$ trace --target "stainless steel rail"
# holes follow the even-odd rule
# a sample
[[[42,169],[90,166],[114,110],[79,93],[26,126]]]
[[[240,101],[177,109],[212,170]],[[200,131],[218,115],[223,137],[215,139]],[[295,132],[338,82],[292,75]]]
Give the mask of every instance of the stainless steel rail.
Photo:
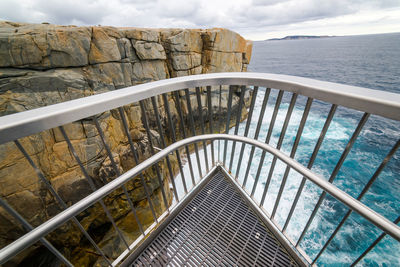
[[[6,116],[0,118],[0,143],[4,143],[45,130],[97,114],[154,96],[181,89],[217,85],[244,85],[274,88],[295,93],[334,104],[393,119],[400,120],[400,95],[392,93],[341,84],[320,81],[306,78],[284,75],[257,73],[216,73],[181,77],[148,83],[88,97]]]
[[[348,206],[351,210],[355,211],[400,242],[400,227],[369,208],[346,193],[336,187],[323,178],[318,176],[302,165],[279,150],[269,145],[259,141],[245,137],[223,134],[209,134],[207,135],[201,135],[178,141],[169,146],[120,176],[106,185],[100,188],[91,194],[36,228],[6,247],[0,250],[0,263],[2,263],[25,248],[31,245],[42,238],[51,231],[64,223],[92,205],[99,201],[105,196],[117,189],[123,186],[130,180],[145,170],[166,157],[171,153],[187,145],[201,141],[218,140],[227,140],[241,142],[255,146],[275,156],[318,186],[326,192]]]
[[[0,117],[0,144],[13,141],[42,181],[64,210],[32,231],[26,220],[1,199],[6,211],[23,223],[29,232],[0,251],[0,265],[38,240],[43,242],[56,257],[70,265],[63,255],[44,238],[46,234],[70,220],[74,222],[109,266],[115,266],[167,218],[176,212],[202,183],[201,179],[209,175],[218,166],[231,175],[238,187],[256,207],[261,215],[282,237],[282,241],[306,264],[315,264],[353,211],[356,212],[385,232],[353,263],[358,262],[374,248],[386,234],[400,242],[400,229],[397,220],[393,223],[360,202],[371,186],[400,146],[400,140],[394,145],[356,200],[332,184],[371,114],[400,121],[400,95],[391,93],[291,76],[256,73],[219,73],[183,77],[148,83],[11,115]],[[50,129],[58,126],[73,157],[94,192],[70,207],[65,204],[43,172],[31,157],[18,139]],[[95,125],[112,167],[118,178],[97,189],[77,154],[63,125],[86,118],[91,119]],[[328,180],[310,172],[336,111],[341,106],[365,112]],[[313,260],[299,247],[327,194],[329,194],[348,207],[348,211]],[[116,259],[109,258],[96,243],[76,218],[78,214],[99,201],[126,250]],[[97,119],[98,114],[116,109],[137,166],[122,174],[113,158],[113,152]],[[306,167],[293,160],[312,106],[315,100],[327,102],[331,107],[312,154]],[[116,189],[122,189],[141,234],[137,240],[130,245],[125,239],[102,199]],[[290,238],[287,230],[307,180],[321,188],[322,192],[299,238],[295,241]],[[149,148],[152,157],[140,163],[129,129],[129,124],[122,106],[138,103],[141,113],[142,124],[146,131]],[[140,178],[154,223],[147,229],[140,222],[133,202],[125,184],[136,176]],[[290,170],[294,170],[303,176],[283,226],[275,222]],[[292,113],[300,96],[305,96],[307,100],[290,154],[286,155],[281,151]],[[149,168],[154,168],[166,211],[161,216],[157,216],[151,194],[142,173]],[[271,214],[266,211],[263,206],[272,181],[277,160],[284,162],[286,167]],[[290,101],[276,147],[270,145],[281,104],[284,100],[284,94],[290,96]],[[279,90],[274,106],[265,141],[258,141],[270,97],[275,89]],[[241,111],[245,106],[244,99],[247,86],[253,87],[248,120],[242,137],[238,135]],[[262,153],[256,174],[250,193],[246,188],[256,149],[261,149]],[[165,187],[168,179],[162,179],[162,166],[165,160],[175,202],[170,204]],[[160,136],[159,145],[163,149],[156,154],[152,138],[151,127],[156,128]],[[178,141],[179,135],[168,97],[175,101],[175,109],[178,113],[179,126],[182,140]],[[259,114],[254,114],[256,98],[264,87],[264,95]],[[254,195],[261,176],[266,181],[260,200]],[[175,181],[171,159],[177,159],[181,179]],[[272,164],[264,176],[263,162],[268,153],[272,155]],[[182,152],[187,154],[189,173],[183,171]],[[254,136],[250,137],[250,121],[253,117],[257,122]],[[219,93],[217,109],[213,109],[212,94]],[[246,163],[243,156],[246,145],[252,148]],[[190,144],[194,147],[195,161],[190,158]],[[146,107],[146,102],[152,105],[154,113],[150,114]],[[221,103],[223,90],[226,94],[226,106]],[[178,194],[178,182],[182,184],[183,196]],[[239,155],[235,155],[236,143],[240,143]],[[159,99],[162,100],[164,112],[160,112]],[[240,168],[245,171],[244,177],[239,177]],[[239,162],[235,168],[233,163],[237,157]],[[228,134],[233,123],[232,135]],[[228,146],[233,147],[228,155]],[[199,176],[196,181],[195,169]],[[207,126],[210,134],[205,134]],[[173,143],[167,147],[168,140]],[[203,89],[206,94],[202,99]],[[222,131],[226,134],[215,134]],[[214,147],[217,140],[218,148]],[[196,161],[198,171],[194,165]]]

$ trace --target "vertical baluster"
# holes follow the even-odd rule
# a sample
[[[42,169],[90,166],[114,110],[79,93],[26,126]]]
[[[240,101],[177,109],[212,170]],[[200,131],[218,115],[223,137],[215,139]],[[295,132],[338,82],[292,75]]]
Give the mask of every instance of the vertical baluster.
[[[245,86],[241,86],[240,96],[239,103],[239,107],[236,116],[236,122],[235,126],[234,135],[238,135],[239,125],[241,117],[241,112],[243,107],[244,97],[245,92],[246,88]],[[231,172],[232,172],[232,168],[235,151],[236,145],[236,141],[233,141],[232,147],[231,154],[230,162],[228,171]]]
[[[18,148],[24,156],[35,171],[40,180],[44,183],[53,196],[61,206],[63,209],[67,209],[68,207],[66,204],[56,192],[54,188],[48,180],[47,180],[42,172],[36,165],[23,147],[18,140],[14,140],[14,142]],[[102,256],[109,266],[113,266],[111,262],[105,255],[95,242],[90,236],[75,216],[72,219],[77,226],[84,235],[94,247],[98,253]]]
[[[115,162],[111,151],[105,139],[105,138],[104,134],[96,117],[94,116],[93,115],[93,120],[95,123],[95,125],[99,134],[105,149],[111,162],[111,164],[118,178],[121,174]],[[136,210],[133,203],[131,198],[129,195],[128,191],[125,186],[126,185],[121,186],[126,197],[130,207],[134,215],[134,217],[142,234],[145,235],[144,232],[143,227],[137,215]],[[128,244],[128,248],[129,250],[129,246]]]
[[[275,122],[279,109],[280,105],[283,95],[284,91],[280,90],[275,104],[274,111],[272,115],[268,131],[266,139],[265,138],[265,143],[269,143],[272,133]],[[256,178],[257,184],[261,173],[261,170],[263,166],[264,160],[266,154],[265,151],[263,151],[261,157],[257,171]],[[253,186],[254,192],[257,185],[255,182]]]
[[[78,164],[89,185],[94,193],[97,189],[92,179],[87,172],[76,152],[63,126],[59,126],[59,130],[60,130],[65,140],[66,141],[70,151],[73,156]],[[106,206],[102,198],[99,202],[105,212],[107,217],[110,221],[121,240],[126,240],[124,241],[127,245],[126,239],[125,239],[113,218],[109,210]]]
[[[373,175],[365,186],[362,191],[357,198],[360,202],[363,197],[368,191],[372,185],[378,177],[397,150],[399,148],[400,144],[400,138],[386,156],[381,163]],[[323,247],[313,261],[312,264],[314,264],[322,254],[336,235],[340,229],[349,217],[351,215],[352,211],[350,208],[336,228],[324,245]]]
[[[233,94],[233,90],[230,86],[229,88],[229,93],[227,107],[227,117],[226,121],[225,134],[228,134],[229,132],[230,120],[231,114],[231,110]],[[226,160],[227,148],[228,140],[225,140],[224,145],[224,146],[223,165],[226,166]]]
[[[213,134],[213,114],[212,110],[211,91],[211,86],[207,86],[207,104],[208,108],[209,124],[209,130],[210,134]],[[211,144],[211,148],[212,166],[216,165],[215,164],[214,147],[214,142],[212,139]]]
[[[325,137],[327,131],[329,127],[334,115],[337,108],[336,104],[332,105],[319,137],[309,161],[307,168],[311,169],[315,160],[321,145]],[[304,176],[298,189],[287,218],[284,226],[282,231],[284,232],[286,229],[289,223],[295,209],[300,196],[304,187],[305,183],[307,179]]]
[[[201,101],[200,90],[199,86],[194,89],[196,90],[196,94],[198,105],[198,111],[200,119],[201,128],[201,132],[204,136],[205,133],[203,116],[202,112],[203,108]],[[207,146],[206,141],[203,141],[203,149],[205,161],[206,167],[206,172],[210,171],[209,170],[208,155],[207,150]]]
[[[387,234],[386,233],[382,233],[365,251],[350,265],[353,266],[354,266],[368,254]],[[400,215],[399,218],[398,216],[394,222],[396,224],[398,224],[400,221]]]
[[[124,130],[129,142],[132,153],[134,157],[135,163],[137,166],[139,163],[139,159],[137,151],[133,143],[133,141],[130,133],[128,124],[124,111],[122,107],[118,108],[120,114],[123,125]],[[139,177],[143,186],[148,203],[151,210],[154,221],[157,223],[158,221],[154,208],[153,203],[150,196],[149,190],[145,181],[144,177],[142,173],[141,174],[140,172]]]
[[[332,173],[329,179],[329,181],[331,184],[334,180],[347,156],[356,140],[363,127],[368,119],[368,118],[370,114],[366,113],[365,112],[359,123],[351,138],[348,143]],[[319,199],[306,225],[301,235],[296,244],[296,248],[299,245],[308,229],[316,214],[326,195],[326,191],[323,191],[319,198]]]
[[[187,134],[186,133],[183,115],[181,106],[180,99],[178,91],[174,91],[174,95],[176,103],[177,112],[179,116],[180,123],[180,127],[182,132],[182,137],[185,138],[186,138]],[[194,176],[193,167],[191,159],[189,147],[186,144],[185,149],[188,160],[188,163],[191,176],[192,183],[193,187],[196,183],[195,182]]]
[[[295,139],[290,155],[291,158],[294,158],[295,154],[296,154],[297,148],[301,138],[308,115],[310,110],[313,99],[312,98],[308,98],[306,104],[299,126]],[[291,167],[287,166],[283,177],[282,180],[275,204],[270,218],[274,218],[275,214],[281,198],[286,182],[287,178],[289,174],[290,168]]]
[[[270,88],[266,88],[262,105],[254,136],[254,139],[257,140],[259,135],[265,113],[266,108],[268,101],[271,89]],[[253,158],[255,150],[255,146],[252,146],[246,170],[242,187],[245,188],[252,163]],[[255,182],[254,180],[253,188],[251,193],[251,197],[253,197],[255,192],[256,186],[257,182],[258,184],[259,177],[256,177]]]
[[[171,133],[172,142],[175,143],[176,141],[176,137],[175,130],[173,124],[172,117],[171,115],[168,101],[166,93],[162,95],[163,98],[165,110],[166,111],[169,124],[169,126]],[[184,172],[183,173],[183,169],[180,153],[178,148],[175,152],[181,174],[182,182],[184,188],[185,196],[187,193],[187,189]]]
[[[288,126],[295,103],[297,98],[297,94],[295,92],[292,96],[289,108],[288,109],[286,116],[277,145],[277,149],[280,149],[283,143],[284,137]],[[277,157],[275,156],[274,155],[271,165],[267,179],[260,204],[260,206],[263,206],[269,187],[272,177],[274,170],[275,164],[276,166]],[[263,156],[261,162],[260,160],[261,165],[259,165],[259,171],[257,175],[260,175],[262,166],[264,161],[264,157]],[[273,125],[271,128],[271,134],[272,132]],[[269,140],[265,142],[269,144]],[[276,115],[274,119],[275,120],[276,119]],[[262,154],[265,156],[265,153]]]
[[[7,202],[1,198],[0,199],[0,206],[1,206],[13,217],[22,224],[26,231],[28,232],[34,229],[21,215],[10,206],[9,206]],[[45,238],[40,238],[41,243],[47,248],[62,262],[67,266],[72,266],[74,265],[67,260],[49,241]]]
[[[218,124],[218,133],[220,133],[221,129],[221,121],[222,109],[221,105],[222,101],[222,85],[220,85],[219,88],[219,107]],[[218,140],[218,160],[219,164],[221,161],[220,157],[221,151],[221,142],[219,138]]]
[[[185,94],[187,103],[188,111],[188,115],[190,120],[192,133],[192,137],[196,135],[195,126],[193,115],[193,112],[191,106],[190,97],[190,93],[188,89],[185,89]],[[199,174],[202,178],[202,172],[200,163],[200,159],[199,154],[198,147],[197,143],[194,143],[195,152],[196,156]]]
[[[165,137],[164,138],[164,133],[160,119],[160,116],[158,110],[158,106],[155,99],[154,95],[151,99],[155,117],[156,117],[156,121],[158,129],[160,136],[160,145],[163,150],[166,146]],[[172,169],[172,166],[168,154],[166,157],[166,161],[168,170],[173,188],[174,195],[177,202],[179,202],[179,198],[177,192],[174,176]]]
[[[255,104],[256,97],[257,97],[258,88],[256,85],[253,90],[251,102],[248,115],[244,133],[244,136],[247,137],[249,131],[253,113]],[[236,170],[236,174],[235,177],[237,181],[239,174],[243,157],[244,150],[245,148],[245,144],[241,142],[241,146],[239,158]]]
[[[150,128],[148,122],[147,115],[145,111],[143,101],[139,102],[141,108],[143,125],[146,131],[149,144],[149,148],[152,155],[156,154],[155,153],[152,141],[152,137],[150,132]],[[160,189],[162,193],[164,204],[167,210],[168,208],[169,210],[169,206],[166,194],[164,187],[164,183],[161,177],[159,164],[157,163],[156,162],[155,167],[156,173],[160,188]]]

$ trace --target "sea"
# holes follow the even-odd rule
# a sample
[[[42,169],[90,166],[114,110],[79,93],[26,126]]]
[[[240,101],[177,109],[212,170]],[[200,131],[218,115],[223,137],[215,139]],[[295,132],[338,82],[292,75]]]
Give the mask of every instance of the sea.
[[[268,41],[254,41],[253,52],[247,71],[291,75],[357,86],[400,94],[400,33],[294,40]],[[373,175],[382,161],[400,137],[400,122],[373,115],[371,115],[349,153],[333,183],[337,187],[356,198]],[[347,266],[359,257],[383,232],[358,214],[353,212],[316,263],[321,266]],[[362,112],[342,107],[338,108],[311,170],[319,176],[328,180],[363,114]],[[393,222],[400,214],[400,151],[397,151],[365,195],[361,201]],[[331,196],[327,195],[299,246],[312,258],[313,260],[349,209]],[[327,103],[314,100],[298,147],[294,159],[302,164],[307,166],[331,106]],[[313,210],[322,191],[308,180],[286,231],[292,240],[297,241]],[[387,235],[371,252],[360,261],[359,266],[400,266],[400,243]],[[283,227],[303,176],[291,169],[274,219]],[[291,151],[307,99],[300,95],[297,99],[281,149],[288,156]],[[275,166],[263,207],[271,214],[287,166],[278,160]],[[276,147],[292,95],[285,91],[269,144]],[[278,92],[273,89],[270,95],[258,140],[265,142]],[[273,158],[268,154],[262,164],[261,175],[256,187],[255,198],[261,199]],[[254,136],[266,88],[260,88],[256,97],[256,106],[250,124],[249,138]],[[262,151],[256,148],[252,162],[246,188],[251,191],[260,162]],[[243,180],[252,147],[246,145],[242,165],[238,174],[239,182]],[[232,172],[236,176],[237,165],[241,144],[236,144]],[[243,135],[247,120],[239,125],[239,135]],[[228,142],[228,156],[234,145]],[[224,142],[220,142],[222,154]],[[233,127],[229,133],[235,133]]]

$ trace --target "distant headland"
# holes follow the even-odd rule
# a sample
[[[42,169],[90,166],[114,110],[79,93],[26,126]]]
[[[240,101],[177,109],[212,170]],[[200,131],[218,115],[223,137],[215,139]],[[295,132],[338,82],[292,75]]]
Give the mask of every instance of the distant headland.
[[[337,37],[335,36],[326,36],[328,35],[321,36],[303,35],[294,35],[292,36],[288,36],[281,38],[275,38],[265,40],[267,41],[272,41],[287,40],[291,40],[308,39],[327,38]]]

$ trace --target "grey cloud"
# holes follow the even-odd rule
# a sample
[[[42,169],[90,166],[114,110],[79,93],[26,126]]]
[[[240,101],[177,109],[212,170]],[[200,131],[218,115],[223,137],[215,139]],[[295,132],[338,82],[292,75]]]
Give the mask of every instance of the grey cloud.
[[[44,21],[56,24],[70,24],[74,21],[78,21],[82,24],[94,24],[105,15],[107,12],[103,5],[96,4],[95,1],[93,4],[85,3],[82,1],[64,1],[56,0],[52,1],[36,0],[33,5],[29,5],[29,2],[17,1],[1,1],[0,18],[8,20],[26,22],[32,22],[39,23]]]
[[[0,4],[0,19],[8,20],[16,22],[39,22],[41,18],[45,17],[45,15],[40,12],[36,10],[29,10],[29,9],[23,2],[13,1],[2,1]]]
[[[195,15],[195,14],[199,8],[199,2],[195,1],[180,0],[170,1],[160,0],[158,2],[156,11],[159,15],[161,17],[166,16],[164,17],[175,18],[185,18],[190,19],[191,16]]]
[[[276,4],[291,1],[289,0],[252,0],[252,4],[255,6],[267,6]]]
[[[372,10],[391,7],[400,7],[400,1],[394,0],[342,0],[330,1],[298,0],[277,1],[275,0],[253,0],[249,9],[243,10],[239,13],[235,15],[242,18],[247,18],[247,23],[244,23],[244,27],[251,24],[259,26],[267,26],[286,25],[290,24],[316,20],[327,18],[331,18],[355,13],[364,10]]]
[[[247,17],[254,22],[258,22],[258,25],[267,25],[271,26],[275,25],[296,23],[306,21],[345,15],[355,12],[355,8],[342,2],[345,1],[321,1],[317,4],[313,1],[287,1],[281,3],[264,6],[252,6],[247,12],[253,15]],[[241,14],[241,16],[248,16],[245,14]]]
[[[355,0],[354,3],[356,3],[360,6],[366,6],[370,8],[385,8],[396,7],[400,6],[400,1],[396,0],[367,0],[369,1],[361,0]]]
[[[213,0],[209,1],[197,0],[96,0],[89,1],[75,0],[62,0],[0,0],[0,19],[23,22],[30,22],[39,23],[45,21],[56,24],[100,25],[150,27],[226,27],[244,34],[258,29],[276,26],[280,28],[305,22],[310,22],[322,19],[333,18],[356,13],[365,10],[371,10],[375,11],[400,7],[400,1],[396,0],[257,0]]]
[[[39,10],[47,15],[48,20],[52,23],[65,24],[69,24],[73,22],[73,21],[77,21],[87,25],[94,24],[98,23],[99,19],[100,19],[107,15],[108,10],[108,6],[104,3],[94,2],[77,1],[75,0],[71,1],[55,0],[50,1],[46,0],[39,0],[35,6]]]

